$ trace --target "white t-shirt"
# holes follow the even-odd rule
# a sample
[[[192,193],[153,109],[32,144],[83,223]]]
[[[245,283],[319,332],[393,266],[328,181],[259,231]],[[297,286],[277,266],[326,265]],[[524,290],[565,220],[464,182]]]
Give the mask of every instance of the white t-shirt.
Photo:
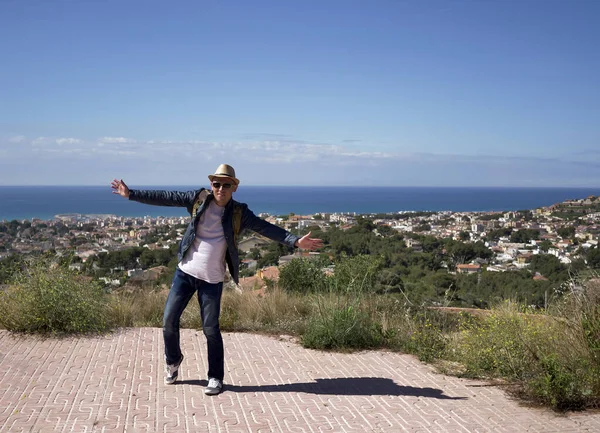
[[[183,259],[178,266],[183,272],[194,277],[210,283],[218,283],[224,281],[226,243],[222,223],[222,218],[225,208],[218,206],[213,199],[208,207],[200,217],[197,227],[195,240],[186,253]]]

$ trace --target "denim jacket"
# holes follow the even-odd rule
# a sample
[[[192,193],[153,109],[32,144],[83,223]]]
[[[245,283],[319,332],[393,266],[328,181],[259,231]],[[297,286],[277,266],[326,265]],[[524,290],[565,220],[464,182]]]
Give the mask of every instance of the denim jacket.
[[[239,278],[239,260],[238,249],[234,239],[233,226],[233,213],[234,205],[242,207],[240,231],[248,229],[258,233],[268,238],[293,248],[299,237],[258,217],[250,210],[246,204],[237,202],[232,199],[225,207],[222,222],[226,244],[226,261],[233,280],[238,284]],[[194,203],[201,193],[209,190],[202,189],[185,192],[156,190],[130,190],[129,200],[152,205],[185,207],[192,217],[180,244],[178,252],[178,261],[181,262],[196,236],[197,227],[200,217],[214,198],[213,194],[209,193],[206,198],[200,205],[194,214]]]

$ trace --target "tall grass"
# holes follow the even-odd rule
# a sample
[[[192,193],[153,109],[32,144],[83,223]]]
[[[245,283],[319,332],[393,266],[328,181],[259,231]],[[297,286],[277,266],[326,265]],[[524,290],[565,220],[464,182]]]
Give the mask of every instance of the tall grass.
[[[553,305],[548,314],[553,319],[550,334],[545,342],[539,343],[539,374],[528,383],[529,392],[543,402],[561,410],[600,406],[600,279],[594,278],[585,281],[575,281],[570,285],[571,289],[564,297]]]
[[[130,291],[117,291],[112,293],[110,299],[110,319],[113,324],[118,327],[162,327],[162,322],[163,312],[167,296],[167,291],[147,290],[137,289]]]
[[[376,322],[366,305],[360,303],[361,297],[330,293],[326,295],[315,296],[313,313],[308,320],[307,328],[302,336],[302,344],[306,347],[318,349],[364,349],[381,347],[384,338],[381,325]]]
[[[251,331],[271,333],[281,333],[299,335],[304,332],[307,318],[310,314],[311,310],[309,299],[301,294],[288,293],[275,286],[264,294],[260,294],[255,291],[242,292],[230,291],[225,292],[222,300],[221,323],[221,329],[228,331]]]
[[[246,331],[272,333],[284,333],[299,335],[304,332],[305,322],[310,313],[310,303],[307,297],[294,294],[289,294],[276,287],[264,295],[254,291],[240,293],[233,290],[224,291],[221,305],[220,328],[225,331]],[[137,289],[132,291],[116,291],[110,295],[110,322],[120,327],[162,327],[162,318],[168,291],[144,290]],[[190,301],[181,318],[181,326],[185,328],[202,329],[202,324],[199,306],[195,295]]]

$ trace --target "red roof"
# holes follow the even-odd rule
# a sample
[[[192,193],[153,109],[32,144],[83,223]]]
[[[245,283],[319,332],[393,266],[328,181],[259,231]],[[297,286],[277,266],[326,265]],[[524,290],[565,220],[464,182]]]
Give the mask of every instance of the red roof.
[[[481,268],[482,267],[478,264],[459,264],[457,267],[457,268],[462,269],[472,269],[477,270]]]

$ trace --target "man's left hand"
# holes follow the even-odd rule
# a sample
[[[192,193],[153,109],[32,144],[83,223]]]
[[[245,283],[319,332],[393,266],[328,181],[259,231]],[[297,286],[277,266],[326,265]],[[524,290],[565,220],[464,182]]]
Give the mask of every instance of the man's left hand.
[[[308,232],[305,236],[301,237],[296,243],[296,247],[309,250],[315,250],[320,248],[324,245],[322,239],[310,238],[311,232]]]

